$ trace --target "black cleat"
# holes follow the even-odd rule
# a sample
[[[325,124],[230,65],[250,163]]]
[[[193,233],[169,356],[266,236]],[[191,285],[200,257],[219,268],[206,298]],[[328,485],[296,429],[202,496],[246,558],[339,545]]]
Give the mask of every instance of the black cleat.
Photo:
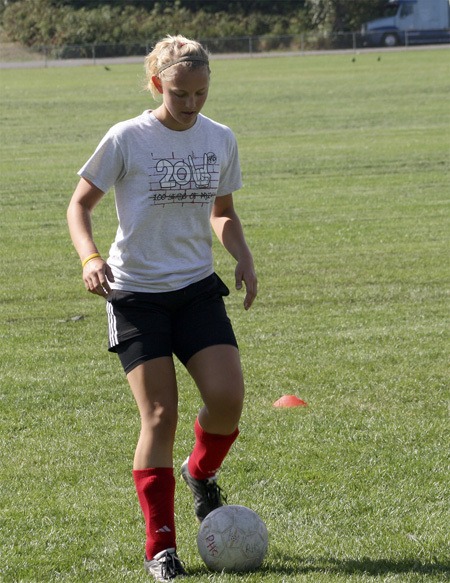
[[[194,503],[195,513],[199,522],[202,522],[207,515],[214,510],[226,504],[226,498],[218,485],[216,476],[203,480],[197,480],[190,475],[188,468],[188,463],[189,457],[181,466],[181,475],[189,487],[194,497]]]

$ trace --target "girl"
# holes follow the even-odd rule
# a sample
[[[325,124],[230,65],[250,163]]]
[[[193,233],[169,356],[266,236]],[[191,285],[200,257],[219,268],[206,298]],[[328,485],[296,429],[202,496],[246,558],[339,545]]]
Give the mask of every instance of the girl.
[[[252,258],[233,204],[232,192],[242,186],[236,141],[230,129],[200,114],[207,98],[210,80],[209,55],[200,43],[178,36],[170,36],[157,43],[145,61],[148,88],[154,97],[162,96],[162,104],[153,111],[149,110],[133,119],[119,123],[109,130],[92,156],[79,172],[80,178],[68,208],[68,222],[72,240],[81,260],[85,287],[89,292],[106,298],[109,333],[109,350],[118,353],[140,414],[141,430],[134,457],[133,474],[138,497],[146,523],[145,568],[158,581],[167,581],[186,573],[177,555],[174,514],[174,490],[173,450],[177,419],[178,394],[173,355],[181,361],[196,383],[204,404],[194,423],[195,442],[192,452],[181,468],[182,476],[192,492],[198,521],[224,502],[215,476],[237,436],[244,395],[244,385],[236,339],[222,300],[230,292],[213,270],[211,225],[218,238],[236,261],[235,280],[237,290],[245,284],[244,308],[249,309],[257,294],[257,281]],[[91,212],[112,186],[115,190],[118,227],[107,261],[102,258],[94,241],[91,225]]]

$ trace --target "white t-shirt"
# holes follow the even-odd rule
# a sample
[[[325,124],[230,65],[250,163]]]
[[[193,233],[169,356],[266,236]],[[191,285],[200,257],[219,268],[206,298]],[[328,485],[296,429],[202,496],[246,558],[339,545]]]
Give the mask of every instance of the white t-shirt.
[[[213,274],[212,241],[210,214],[215,197],[230,194],[242,186],[241,174],[236,141],[231,129],[199,114],[195,126],[185,131],[174,131],[167,128],[148,110],[139,116],[117,124],[109,130],[92,156],[78,173],[104,192],[114,187],[117,213],[119,223],[115,239],[111,247],[108,260],[116,281],[110,287],[126,291],[162,292],[180,289]]]

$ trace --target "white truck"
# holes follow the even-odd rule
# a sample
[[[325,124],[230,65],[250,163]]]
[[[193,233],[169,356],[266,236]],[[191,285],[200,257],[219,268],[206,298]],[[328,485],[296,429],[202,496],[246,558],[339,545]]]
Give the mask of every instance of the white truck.
[[[450,0],[391,0],[385,5],[384,17],[364,23],[361,32],[363,44],[367,46],[385,46],[390,47],[402,44],[408,45],[415,44],[450,43]]]

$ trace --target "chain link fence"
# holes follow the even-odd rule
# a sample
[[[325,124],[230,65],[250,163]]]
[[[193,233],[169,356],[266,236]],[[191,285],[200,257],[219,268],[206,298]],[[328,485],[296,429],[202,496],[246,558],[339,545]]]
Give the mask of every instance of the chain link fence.
[[[296,35],[277,35],[210,38],[199,39],[210,51],[213,55],[255,55],[266,53],[275,55],[285,53],[306,53],[310,51],[331,50],[362,50],[372,47],[376,44],[367,36],[363,38],[359,32],[327,34],[313,33],[303,33]],[[158,39],[143,43],[104,44],[96,43],[79,45],[45,46],[28,49],[14,45],[0,44],[0,65],[6,65],[13,62],[27,62],[32,63],[36,66],[56,66],[68,61],[80,60],[94,64],[101,60],[135,57],[138,63],[150,50]],[[407,36],[397,44],[409,45]]]

